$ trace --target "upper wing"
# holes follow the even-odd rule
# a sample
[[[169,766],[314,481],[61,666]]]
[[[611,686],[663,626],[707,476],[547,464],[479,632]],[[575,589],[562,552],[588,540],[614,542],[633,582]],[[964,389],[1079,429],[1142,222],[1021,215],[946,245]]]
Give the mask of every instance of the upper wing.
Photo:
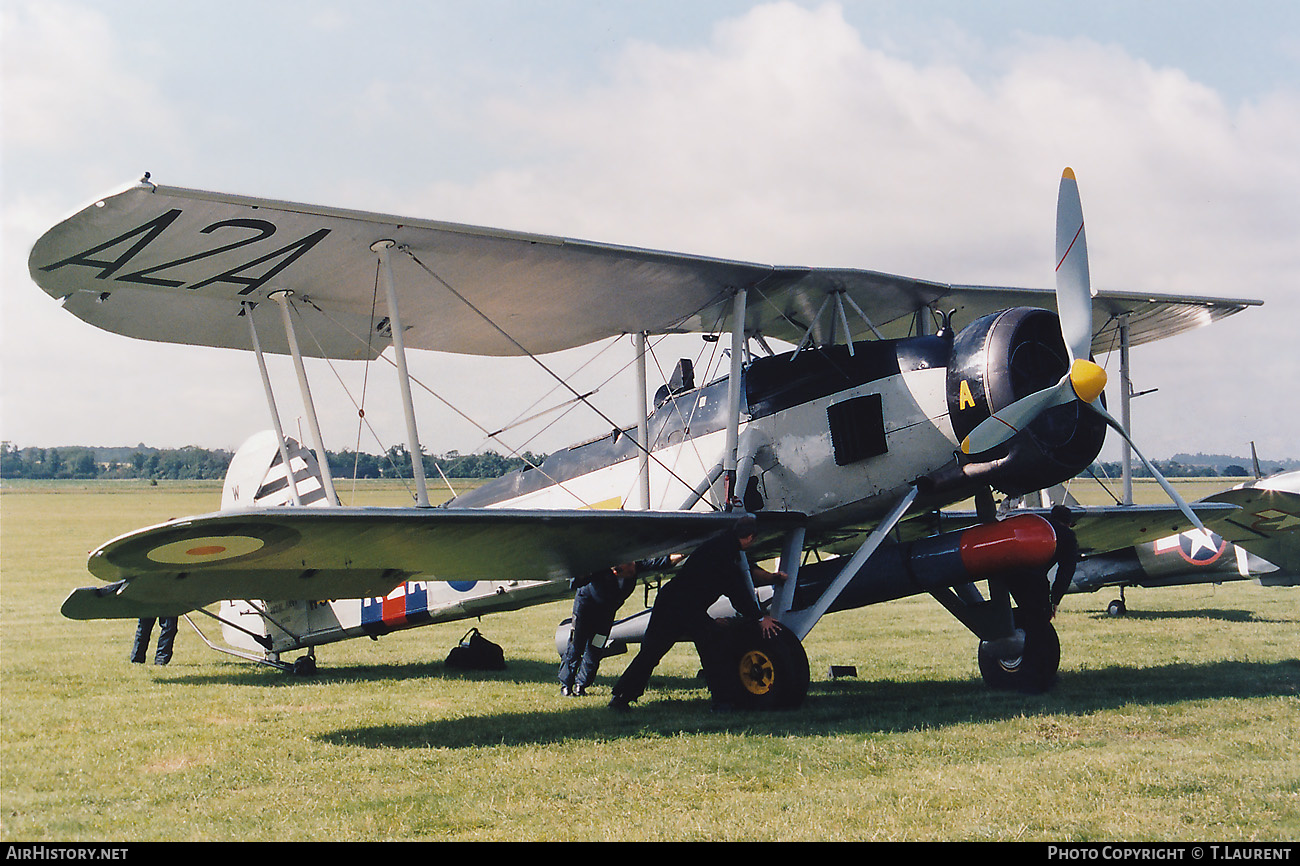
[[[870,331],[854,311],[841,318],[827,298],[843,292],[886,337],[904,336],[912,328],[910,315],[925,305],[958,310],[964,320],[1013,305],[1054,306],[1053,293],[1043,290],[956,286],[856,269],[780,267],[160,186],[145,181],[97,201],[44,233],[28,258],[33,279],[77,316],[106,330],[148,340],[248,349],[252,347],[247,318],[251,314],[266,352],[289,351],[271,292],[290,289],[300,325],[312,335],[301,340],[303,354],[343,358],[373,358],[392,341],[374,244],[389,239],[398,245],[391,257],[407,347],[486,355],[542,354],[625,333],[713,332],[730,328],[731,296],[739,288],[751,289],[745,324],[747,332],[798,343],[810,327],[816,334],[845,321],[856,338]],[[1113,313],[1130,312],[1132,342],[1138,343],[1194,327],[1260,302],[1209,298],[1162,298],[1102,291],[1094,305],[1098,351],[1110,344],[1105,329]]]
[[[382,596],[407,579],[459,581],[498,580],[562,580],[616,564],[688,549],[735,522],[736,515],[708,512],[541,511],[494,509],[330,508],[281,507],[223,512],[179,520],[139,530],[110,541],[90,555],[90,572],[113,585],[79,591],[65,604],[64,613],[73,618],[122,615],[107,610],[144,610],[177,614],[224,599],[301,600]],[[799,517],[784,514],[770,520],[789,521]]]
[[[1130,346],[1162,339],[1207,325],[1222,318],[1262,304],[1261,300],[1218,298],[1203,296],[1172,296],[1102,289],[1092,299],[1093,330],[1092,351],[1097,355],[1118,348],[1120,316],[1127,314]],[[1054,310],[1056,303],[1054,290],[976,286],[954,286],[935,306],[958,311],[957,321],[964,322],[985,314],[1016,306],[1028,306]]]

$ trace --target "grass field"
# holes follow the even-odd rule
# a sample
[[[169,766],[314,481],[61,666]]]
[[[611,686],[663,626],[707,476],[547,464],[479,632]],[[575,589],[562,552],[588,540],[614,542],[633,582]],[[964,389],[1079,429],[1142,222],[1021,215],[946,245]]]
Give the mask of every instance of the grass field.
[[[1068,596],[1057,622],[1064,648],[1060,683],[1038,698],[988,692],[978,678],[974,638],[927,596],[827,617],[806,641],[815,680],[802,710],[775,714],[712,715],[689,646],[671,652],[642,702],[623,716],[605,709],[609,683],[628,659],[610,659],[596,697],[562,700],[555,685],[554,627],[567,612],[565,603],[321,648],[319,677],[301,680],[210,652],[183,620],[174,663],[165,669],[126,663],[133,622],[67,622],[57,610],[69,588],[95,582],[85,571],[85,552],[114,535],[167,517],[215,509],[220,487],[209,484],[75,483],[4,485],[0,506],[0,837],[30,841],[259,840],[1230,840],[1289,841],[1300,837],[1300,589],[1266,589],[1248,583],[1128,592],[1130,615],[1114,620],[1100,612],[1110,595]],[[447,652],[474,623],[507,649],[508,671],[468,676],[443,668]],[[370,486],[353,501],[401,503],[402,491]],[[828,681],[830,664],[856,664],[857,678]]]

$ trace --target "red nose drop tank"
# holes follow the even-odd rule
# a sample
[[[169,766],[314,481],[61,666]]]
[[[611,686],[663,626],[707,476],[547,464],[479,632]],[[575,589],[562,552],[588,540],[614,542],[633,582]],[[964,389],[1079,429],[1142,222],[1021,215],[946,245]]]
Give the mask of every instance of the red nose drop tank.
[[[1047,520],[1037,515],[1021,515],[1007,519],[879,549],[853,578],[829,610],[843,610],[973,582],[1015,571],[1044,568],[1052,561],[1056,548],[1056,534]],[[800,570],[798,588],[793,606],[794,611],[808,606],[836,576],[847,558],[806,564]]]

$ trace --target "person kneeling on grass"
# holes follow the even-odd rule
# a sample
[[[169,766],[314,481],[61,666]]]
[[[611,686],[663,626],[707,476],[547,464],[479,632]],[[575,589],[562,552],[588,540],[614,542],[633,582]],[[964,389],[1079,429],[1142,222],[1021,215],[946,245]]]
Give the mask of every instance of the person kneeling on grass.
[[[644,693],[654,669],[675,643],[687,639],[695,644],[715,708],[728,708],[732,698],[729,679],[719,667],[725,654],[726,645],[722,627],[708,615],[708,609],[721,596],[726,596],[739,614],[746,619],[759,621],[763,637],[773,637],[782,626],[773,618],[762,614],[755,599],[749,574],[751,568],[773,580],[785,580],[784,572],[771,573],[748,564],[744,552],[757,538],[757,523],[752,515],[744,515],[733,528],[706,541],[689,556],[679,571],[658,593],[640,650],[614,686],[610,708],[624,710]]]

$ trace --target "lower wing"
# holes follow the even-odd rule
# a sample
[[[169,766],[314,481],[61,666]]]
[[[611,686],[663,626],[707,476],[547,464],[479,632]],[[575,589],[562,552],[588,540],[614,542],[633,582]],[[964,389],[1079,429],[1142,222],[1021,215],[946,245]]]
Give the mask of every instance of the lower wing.
[[[455,581],[502,580],[559,581],[616,564],[686,550],[734,523],[736,514],[700,512],[562,511],[488,509],[310,508],[285,507],[222,512],[160,524],[116,538],[90,554],[89,570],[110,585],[76,590],[63,605],[63,615],[76,619],[177,615],[224,599],[309,600],[382,596],[408,579]]]

